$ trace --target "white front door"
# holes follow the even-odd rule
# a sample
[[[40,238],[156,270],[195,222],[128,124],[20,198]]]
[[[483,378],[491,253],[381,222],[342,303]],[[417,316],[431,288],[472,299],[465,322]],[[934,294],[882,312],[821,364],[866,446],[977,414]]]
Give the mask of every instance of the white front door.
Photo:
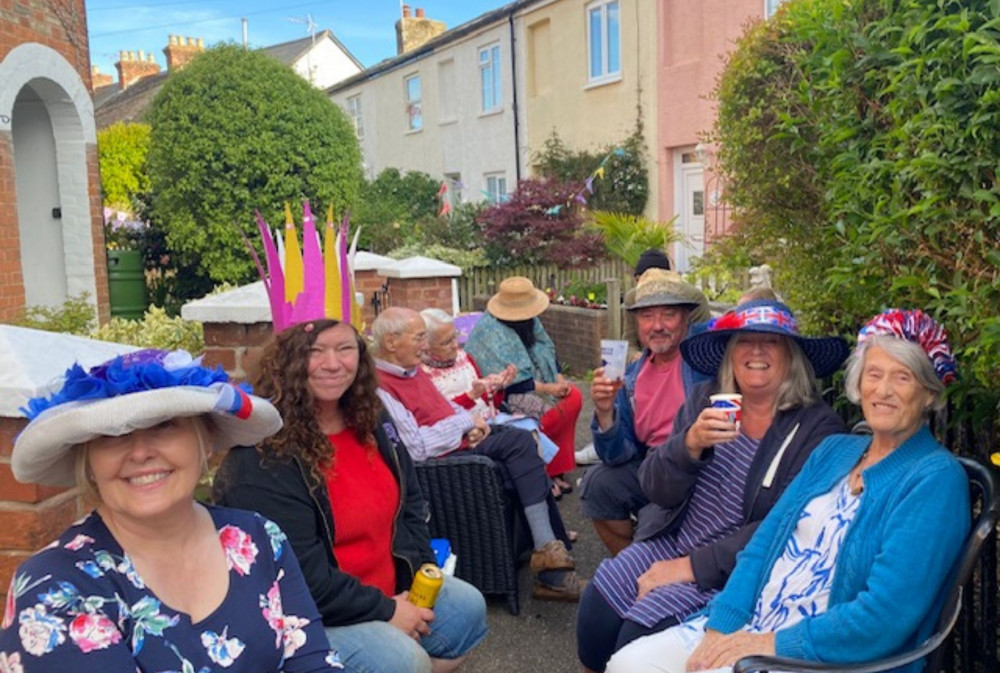
[[[678,218],[676,228],[684,239],[675,245],[675,264],[678,271],[685,272],[690,269],[692,259],[703,255],[705,244],[705,198],[703,169],[701,163],[679,161],[675,167],[678,169],[677,173],[675,201]]]
[[[26,305],[57,307],[67,300],[68,293],[62,217],[56,210],[64,206],[60,199],[55,140],[50,116],[45,105],[30,87],[24,87],[15,101],[12,118],[15,179],[20,245],[20,256]]]

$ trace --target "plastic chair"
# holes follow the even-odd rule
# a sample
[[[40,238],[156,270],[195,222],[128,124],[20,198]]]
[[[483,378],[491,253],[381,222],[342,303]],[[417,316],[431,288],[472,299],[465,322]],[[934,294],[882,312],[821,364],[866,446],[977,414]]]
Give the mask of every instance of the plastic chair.
[[[995,600],[983,601],[983,596],[996,594],[995,542],[992,538],[998,521],[998,507],[995,479],[991,469],[972,459],[959,457],[969,479],[974,520],[969,537],[952,573],[950,581],[942,589],[945,601],[933,634],[912,650],[871,662],[855,664],[832,664],[769,656],[750,656],[739,660],[733,668],[734,673],[781,671],[790,673],[823,672],[854,673],[873,673],[890,670],[926,657],[925,672],[954,671],[954,665],[942,667],[949,639],[965,606],[966,616],[973,613],[973,575],[977,567],[983,567],[979,578],[983,591],[978,605],[981,618],[977,620],[966,618],[959,633],[963,645],[961,654],[966,662],[961,669],[966,672],[973,672],[972,663],[992,660],[993,667],[985,670],[996,670]],[[973,642],[978,639],[983,643],[993,643],[984,651],[972,652]],[[993,544],[985,545],[989,539]]]

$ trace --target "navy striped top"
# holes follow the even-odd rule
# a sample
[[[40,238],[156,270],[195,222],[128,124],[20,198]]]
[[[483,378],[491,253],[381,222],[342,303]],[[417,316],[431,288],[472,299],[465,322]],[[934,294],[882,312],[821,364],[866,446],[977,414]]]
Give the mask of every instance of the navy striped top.
[[[620,617],[651,627],[669,616],[681,620],[704,606],[717,591],[703,591],[694,583],[681,583],[661,586],[648,593],[641,601],[637,601],[637,579],[655,562],[685,556],[695,549],[712,543],[729,535],[744,523],[743,494],[748,473],[760,442],[741,434],[732,442],[715,446],[714,458],[701,470],[683,521],[673,532],[634,543],[614,557],[603,561],[594,575],[595,587]]]

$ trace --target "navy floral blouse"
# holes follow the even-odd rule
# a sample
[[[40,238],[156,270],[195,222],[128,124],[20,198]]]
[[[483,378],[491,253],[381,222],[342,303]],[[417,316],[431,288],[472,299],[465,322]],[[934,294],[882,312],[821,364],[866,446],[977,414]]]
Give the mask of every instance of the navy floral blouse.
[[[172,610],[149,590],[96,511],[70,527],[62,537],[24,562],[13,577],[0,627],[0,673],[29,673],[45,671],[99,671],[111,673],[206,673],[223,670],[233,673],[309,673],[343,668],[335,652],[330,652],[321,621],[288,541],[277,525],[253,513],[209,506],[230,571],[228,593],[217,610],[196,624],[186,614]]]

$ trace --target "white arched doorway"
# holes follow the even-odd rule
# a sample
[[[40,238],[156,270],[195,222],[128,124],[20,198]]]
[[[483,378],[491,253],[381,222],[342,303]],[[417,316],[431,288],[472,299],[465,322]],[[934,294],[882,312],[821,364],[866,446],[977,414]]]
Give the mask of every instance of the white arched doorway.
[[[62,214],[55,138],[50,117],[43,100],[30,85],[25,85],[18,94],[13,108],[12,129],[20,256],[26,305],[58,306],[68,298],[66,274],[57,272],[64,267],[65,239],[62,228]]]
[[[0,116],[0,135],[8,133],[8,147],[12,147],[20,268],[26,305],[60,305],[67,297],[87,293],[96,307],[97,294],[88,163],[88,152],[96,162],[96,132],[90,95],[77,71],[54,49],[29,42],[12,50],[0,64],[0,110],[10,110],[9,115]]]

